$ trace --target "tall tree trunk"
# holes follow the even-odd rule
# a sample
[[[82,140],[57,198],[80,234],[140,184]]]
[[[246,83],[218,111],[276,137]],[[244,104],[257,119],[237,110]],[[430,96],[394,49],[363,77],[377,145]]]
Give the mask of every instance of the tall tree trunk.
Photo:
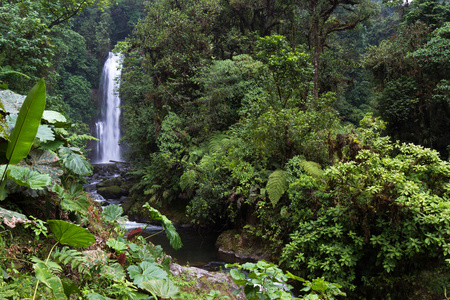
[[[317,1],[313,0],[313,27],[314,51],[314,75],[313,79],[314,87],[314,98],[316,99],[318,98],[319,80],[319,58],[320,52],[319,25],[319,17],[317,11]]]

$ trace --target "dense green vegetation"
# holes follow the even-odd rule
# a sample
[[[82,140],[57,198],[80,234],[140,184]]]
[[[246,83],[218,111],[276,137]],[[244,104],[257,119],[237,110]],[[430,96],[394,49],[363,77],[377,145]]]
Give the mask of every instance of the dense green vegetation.
[[[170,214],[174,208],[186,215],[192,224],[220,231],[233,229],[263,249],[274,264],[261,262],[239,266],[231,274],[250,299],[291,299],[291,294],[278,288],[289,281],[297,293],[303,288],[294,283],[304,281],[304,291],[315,293],[305,298],[394,299],[443,299],[449,287],[450,221],[449,111],[450,53],[450,5],[447,0],[415,0],[406,6],[403,1],[287,0],[157,0],[75,1],[69,0],[0,0],[0,99],[3,104],[1,146],[3,173],[0,216],[7,218],[1,234],[2,256],[10,258],[0,265],[3,276],[0,291],[9,299],[37,297],[84,297],[88,299],[133,299],[190,297],[177,288],[183,286],[168,275],[168,262],[161,250],[150,245],[144,240],[128,241],[112,232],[123,218],[118,207],[111,207],[100,213],[76,182],[92,170],[83,153],[88,125],[96,113],[96,92],[102,63],[113,46],[125,55],[120,90],[123,106],[123,137],[137,182],[132,188],[134,204],[162,222],[175,248],[179,245],[171,223],[152,206]],[[41,78],[45,76],[47,105],[40,123],[25,123],[37,130],[33,146],[18,146],[17,158],[11,145],[26,138],[7,130],[25,122],[19,110],[25,94]],[[85,226],[109,247],[110,257],[94,262],[76,249],[56,248],[46,239],[47,225],[58,243],[84,247],[57,233],[60,227],[71,226],[51,219],[61,219]],[[29,254],[10,252],[7,247],[20,247],[8,235],[26,236],[31,227],[37,238]],[[198,298],[220,299],[220,293],[209,291]],[[22,220],[28,228],[5,228]],[[80,231],[82,242],[92,238],[87,231]],[[75,274],[61,281],[61,270]],[[29,211],[30,200],[40,209]],[[249,271],[249,281],[240,270]]]
[[[181,1],[163,0],[146,4],[146,15],[136,26],[131,37],[120,47],[126,54],[121,93],[124,102],[125,122],[124,140],[130,145],[129,158],[139,164],[134,173],[142,178],[134,188],[142,195],[141,200],[163,208],[184,206],[193,223],[221,230],[235,228],[259,241],[284,268],[310,279],[320,276],[343,285],[349,298],[424,298],[442,295],[447,286],[448,200],[448,111],[449,49],[448,22],[449,4],[444,1],[414,1],[408,7],[393,3],[329,1],[210,1]]]

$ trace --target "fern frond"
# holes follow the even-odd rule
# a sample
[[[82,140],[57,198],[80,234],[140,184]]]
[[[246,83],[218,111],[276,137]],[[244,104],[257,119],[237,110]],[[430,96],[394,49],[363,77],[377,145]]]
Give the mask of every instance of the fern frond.
[[[268,181],[266,185],[266,191],[271,202],[274,207],[275,207],[281,197],[289,187],[288,178],[289,178],[289,174],[283,170],[279,169],[277,169],[269,176]]]
[[[67,138],[67,141],[71,144],[75,142],[80,142],[87,141],[91,140],[98,141],[98,138],[92,136],[87,134],[74,134]]]
[[[197,172],[194,170],[186,170],[180,178],[180,180],[179,184],[182,190],[185,191],[186,189],[191,190],[192,190],[195,185],[197,181]]]
[[[53,259],[58,262],[64,265],[70,265],[71,270],[77,270],[81,274],[85,274],[90,275],[90,271],[88,265],[86,256],[82,253],[74,249],[70,249],[70,248],[66,246],[61,249],[55,250],[52,254]]]
[[[204,156],[203,156],[198,165],[198,169],[201,173],[202,172],[209,169],[214,166],[215,162],[215,158],[211,155],[206,155]]]
[[[303,160],[303,161],[300,162],[300,164],[308,175],[315,177],[319,177],[322,175],[323,171],[321,168],[321,165],[317,163],[316,162]]]
[[[223,133],[217,132],[219,133],[214,133],[211,137],[208,146],[208,151],[211,153],[215,153],[220,152],[230,146],[231,140],[229,136]]]

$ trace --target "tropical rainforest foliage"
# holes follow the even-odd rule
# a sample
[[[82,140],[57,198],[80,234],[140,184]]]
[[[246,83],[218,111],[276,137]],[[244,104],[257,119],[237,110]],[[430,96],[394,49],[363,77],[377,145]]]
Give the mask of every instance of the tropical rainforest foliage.
[[[123,117],[123,142],[127,144],[126,158],[134,165],[131,173],[138,180],[131,190],[134,204],[162,224],[174,248],[181,246],[172,224],[155,207],[170,215],[172,209],[182,211],[193,225],[219,231],[233,229],[264,250],[271,263],[263,261],[235,266],[231,275],[249,299],[289,299],[293,296],[281,287],[292,288],[307,299],[444,299],[450,286],[450,193],[449,137],[450,125],[450,5],[447,0],[382,1],[356,0],[253,0],[112,0],[108,1],[64,0],[0,0],[0,98],[2,105],[1,157],[2,185],[2,255],[9,258],[0,264],[2,276],[0,295],[8,299],[35,298],[139,299],[188,297],[168,272],[169,260],[159,247],[153,247],[142,238],[131,241],[123,239],[121,208],[112,206],[101,211],[87,198],[78,182],[92,170],[85,156],[88,126],[96,113],[97,91],[102,63],[113,47],[125,55],[120,88]],[[31,231],[37,236],[28,253],[12,258],[15,243],[8,235],[24,236]],[[79,247],[88,247],[94,242],[110,251],[81,252]],[[204,299],[220,298],[220,294],[211,291]],[[19,107],[29,107],[35,116],[19,111]],[[30,200],[40,209],[30,212]],[[28,124],[23,137],[19,124]],[[17,223],[26,223],[18,229],[8,229]],[[64,235],[73,230],[73,239]],[[46,238],[51,231],[53,242]]]

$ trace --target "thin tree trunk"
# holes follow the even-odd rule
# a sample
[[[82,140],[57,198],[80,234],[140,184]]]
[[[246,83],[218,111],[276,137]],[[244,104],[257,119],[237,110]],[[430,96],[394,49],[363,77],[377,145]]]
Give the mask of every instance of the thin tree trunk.
[[[317,5],[317,1],[313,1],[313,28],[314,50],[314,75],[313,79],[314,87],[314,99],[318,99],[319,79],[319,59],[320,49],[319,42],[320,44],[319,37],[319,16],[318,16],[316,11]]]

